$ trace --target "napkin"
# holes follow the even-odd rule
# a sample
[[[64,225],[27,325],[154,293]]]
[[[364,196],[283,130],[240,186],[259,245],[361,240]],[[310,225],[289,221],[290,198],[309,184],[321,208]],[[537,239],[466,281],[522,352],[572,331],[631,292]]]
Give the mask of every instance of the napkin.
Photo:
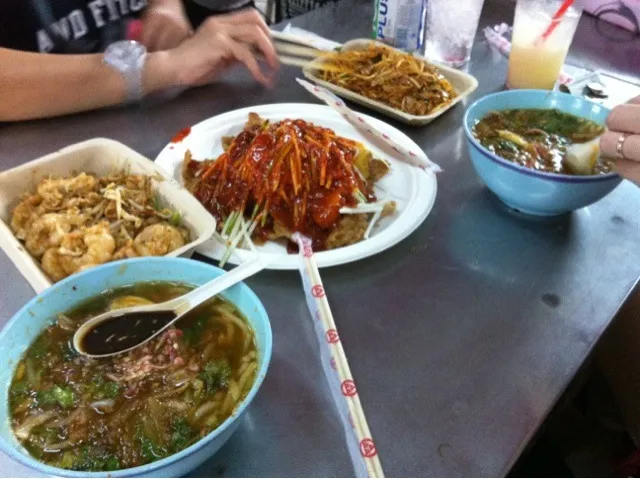
[[[289,42],[296,43],[318,49],[324,51],[331,51],[342,45],[340,43],[327,39],[307,30],[292,26],[289,22],[282,31],[276,31],[272,30],[272,36],[277,39],[281,39]]]

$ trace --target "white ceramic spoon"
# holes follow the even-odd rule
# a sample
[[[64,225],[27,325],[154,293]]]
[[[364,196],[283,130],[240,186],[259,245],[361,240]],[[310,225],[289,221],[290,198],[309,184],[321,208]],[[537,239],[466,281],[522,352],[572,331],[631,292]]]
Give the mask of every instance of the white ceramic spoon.
[[[262,256],[258,256],[182,296],[163,303],[130,307],[106,312],[87,321],[74,333],[73,342],[74,347],[80,354],[91,357],[106,357],[132,350],[154,338],[199,305],[239,282],[257,273],[267,266],[267,262]]]
[[[599,145],[600,137],[598,137],[590,141],[583,143],[574,143],[568,148],[565,157],[565,161],[574,173],[582,175],[588,175],[592,174],[594,166],[600,155]]]

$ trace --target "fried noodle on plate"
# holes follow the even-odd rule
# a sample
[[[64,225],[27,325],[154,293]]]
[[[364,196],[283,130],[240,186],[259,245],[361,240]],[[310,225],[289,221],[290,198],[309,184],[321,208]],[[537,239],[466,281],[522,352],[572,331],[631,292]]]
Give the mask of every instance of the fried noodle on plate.
[[[427,64],[424,60],[383,45],[372,44],[365,49],[347,50],[322,56],[322,64],[333,67],[321,72],[321,79],[354,92],[372,100],[382,103],[411,115],[422,116],[428,115],[452,102],[457,95],[452,85],[438,70],[435,66]]]
[[[394,212],[396,203],[377,199],[374,193],[374,183],[388,172],[389,166],[385,161],[377,159],[359,142],[337,136],[333,131],[299,119],[271,122],[251,113],[243,131],[234,138],[226,138],[223,144],[226,151],[215,160],[195,161],[187,150],[183,167],[183,177],[186,187],[217,219],[219,238],[228,246],[220,264],[226,262],[237,246],[246,245],[253,250],[254,244],[283,238],[288,240],[289,251],[295,251],[295,245],[289,240],[294,232],[299,232],[312,239],[314,249],[320,251],[346,246],[367,238],[380,217]]]

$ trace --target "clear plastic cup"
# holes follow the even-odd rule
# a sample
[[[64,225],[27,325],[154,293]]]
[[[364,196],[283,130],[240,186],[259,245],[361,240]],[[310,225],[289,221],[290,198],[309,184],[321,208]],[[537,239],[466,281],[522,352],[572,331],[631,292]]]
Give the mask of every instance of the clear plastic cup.
[[[427,0],[425,51],[425,56],[429,59],[449,66],[458,67],[463,66],[469,60],[484,0]]]
[[[582,12],[580,7],[573,6],[568,9],[553,31],[546,39],[542,39],[542,35],[551,23],[553,16],[562,4],[562,0],[517,0],[507,81],[507,88],[546,89],[550,90],[554,88],[571,43]]]

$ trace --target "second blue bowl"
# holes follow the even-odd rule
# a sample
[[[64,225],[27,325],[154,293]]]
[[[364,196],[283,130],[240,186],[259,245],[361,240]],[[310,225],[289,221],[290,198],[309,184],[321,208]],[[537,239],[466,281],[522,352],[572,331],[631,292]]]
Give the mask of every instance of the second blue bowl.
[[[609,193],[622,181],[621,177],[614,173],[590,176],[578,176],[541,172],[515,164],[496,155],[482,146],[472,135],[472,127],[487,114],[492,111],[521,108],[554,109],[603,124],[610,110],[587,100],[564,93],[544,90],[510,90],[488,95],[478,100],[468,107],[463,121],[470,157],[476,171],[488,188],[500,198],[509,207],[528,214],[548,216],[561,214],[585,207],[601,199]]]
[[[0,420],[0,449],[14,459],[46,475],[62,477],[180,477],[200,465],[223,445],[240,424],[248,406],[254,398],[264,379],[270,361],[272,348],[272,332],[268,316],[259,299],[244,283],[240,283],[225,291],[222,295],[234,304],[243,313],[254,330],[259,358],[257,377],[247,396],[237,407],[233,414],[217,428],[189,447],[177,453],[152,463],[133,468],[104,472],[77,472],[49,466],[33,458],[16,439],[11,429],[8,407],[8,390],[15,367],[28,347],[44,328],[53,322],[58,314],[66,312],[83,301],[96,296],[106,290],[142,282],[157,281],[179,282],[199,286],[224,273],[221,269],[205,263],[181,258],[159,257],[148,257],[109,263],[74,275],[55,284],[31,300],[7,323],[0,333]]]

